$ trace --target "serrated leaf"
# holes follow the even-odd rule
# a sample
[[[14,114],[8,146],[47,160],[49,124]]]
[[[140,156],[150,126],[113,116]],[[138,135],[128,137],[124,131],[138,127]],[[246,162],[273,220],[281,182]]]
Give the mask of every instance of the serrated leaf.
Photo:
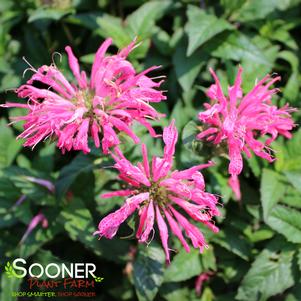
[[[250,269],[244,278],[239,288],[236,298],[237,300],[246,301],[251,301],[266,300],[271,296],[277,295],[293,285],[294,281],[291,268],[294,251],[288,250],[281,251],[280,253],[267,249],[265,249],[257,256]]]
[[[230,12],[237,11],[245,2],[245,0],[220,0],[221,4],[224,8],[225,9],[227,14],[232,13]]]
[[[214,15],[207,13],[203,10],[202,10],[195,6],[189,5],[187,12],[188,21],[185,27],[185,30],[188,35],[189,41],[188,45],[187,54],[189,56],[199,47],[212,38],[218,34],[226,30],[232,30],[233,26],[225,20],[221,18],[218,18]]]
[[[301,243],[301,212],[295,209],[280,205],[276,205],[271,211],[266,221],[266,222],[271,228],[280,233],[286,237],[288,241],[295,243]]]
[[[282,0],[273,0],[265,1],[257,0],[254,0],[250,1],[245,1],[244,5],[232,16],[232,19],[244,22],[252,21],[265,18],[266,17],[271,13],[275,11],[279,6],[280,2],[282,2]]]
[[[288,185],[286,189],[285,199],[284,197],[280,202],[287,205],[291,207],[294,207],[298,209],[301,209],[301,193],[296,189],[295,188]]]
[[[251,62],[268,66],[272,66],[269,58],[265,56],[262,50],[254,43],[252,41],[249,37],[243,34],[238,32],[234,32],[228,36],[224,42],[220,44],[220,45],[217,49],[213,51],[213,55],[223,59],[231,59],[237,61],[245,60]]]
[[[141,248],[138,254],[138,257],[134,263],[134,270],[133,275],[134,279],[134,283],[136,291],[139,301],[152,301],[155,297],[163,281],[164,277],[164,268],[165,258],[164,253],[160,247],[152,243],[150,246]]]

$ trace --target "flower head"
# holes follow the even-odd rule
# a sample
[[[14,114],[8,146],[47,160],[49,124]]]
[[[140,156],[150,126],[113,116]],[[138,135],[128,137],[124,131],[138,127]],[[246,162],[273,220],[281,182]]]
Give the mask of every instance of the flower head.
[[[291,138],[291,131],[295,125],[290,114],[295,109],[289,108],[287,104],[283,108],[278,108],[270,102],[272,97],[278,90],[269,88],[281,78],[279,77],[271,78],[271,76],[267,75],[255,85],[253,89],[244,96],[241,87],[242,80],[241,76],[242,72],[242,68],[240,66],[234,85],[228,88],[228,97],[225,96],[222,90],[220,82],[213,70],[209,69],[216,83],[207,90],[207,96],[211,99],[211,103],[204,103],[206,110],[198,114],[199,120],[205,124],[206,128],[204,131],[197,135],[197,139],[204,139],[211,141],[215,144],[226,143],[230,160],[228,171],[231,176],[229,183],[237,198],[241,198],[238,176],[241,173],[243,166],[242,152],[251,158],[251,150],[258,156],[272,162],[274,159],[271,153],[270,144],[276,139],[278,135],[282,135],[287,138]],[[264,141],[257,139],[260,137],[265,137]]]
[[[154,233],[155,222],[156,223],[161,241],[166,255],[167,262],[170,261],[168,244],[169,230],[179,239],[187,252],[189,252],[190,248],[185,239],[183,233],[190,239],[194,248],[199,248],[201,252],[207,245],[204,237],[199,228],[188,220],[187,216],[198,222],[203,223],[216,233],[219,229],[213,224],[212,217],[220,214],[216,206],[217,202],[217,197],[211,193],[205,192],[205,182],[200,170],[212,165],[212,162],[202,165],[198,165],[182,171],[172,170],[173,157],[178,136],[178,133],[173,121],[168,127],[164,128],[163,135],[163,140],[165,144],[163,158],[154,156],[149,163],[146,145],[142,145],[142,151],[143,161],[135,166],[125,158],[121,152],[116,149],[116,153],[112,155],[116,162],[115,167],[119,172],[119,178],[127,183],[128,189],[103,194],[102,197],[107,198],[115,196],[126,196],[127,198],[124,204],[121,208],[102,219],[99,224],[98,230],[94,233],[110,239],[114,237],[120,225],[132,214],[137,210],[140,218],[140,222],[136,234],[136,236],[139,242],[146,243]]]
[[[33,147],[41,141],[51,136],[57,138],[57,145],[62,151],[81,150],[85,153],[89,153],[88,137],[92,138],[96,147],[102,146],[103,152],[108,153],[109,148],[120,143],[117,133],[123,132],[134,140],[136,144],[140,140],[131,129],[132,121],[137,121],[148,129],[152,136],[157,136],[147,119],[157,119],[163,116],[156,111],[149,103],[158,102],[166,98],[158,88],[162,82],[156,82],[145,74],[159,67],[154,66],[138,74],[130,62],[125,59],[136,46],[134,41],[116,55],[105,56],[106,51],[113,41],[108,38],[100,47],[96,53],[89,81],[85,72],[81,71],[77,59],[68,45],[65,49],[68,55],[69,65],[77,83],[70,83],[55,65],[48,66],[44,65],[37,70],[32,67],[34,74],[25,85],[20,86],[16,91],[19,97],[28,100],[26,104],[16,103],[6,103],[3,107],[20,107],[28,110],[27,115],[12,118],[14,122],[25,120],[24,130],[18,137],[26,140],[24,145]],[[36,87],[38,83],[44,87]]]

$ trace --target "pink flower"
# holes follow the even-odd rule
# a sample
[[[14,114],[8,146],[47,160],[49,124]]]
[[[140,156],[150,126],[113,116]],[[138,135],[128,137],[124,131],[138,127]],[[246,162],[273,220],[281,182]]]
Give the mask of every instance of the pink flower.
[[[27,109],[28,113],[24,116],[13,117],[13,122],[25,120],[24,130],[18,137],[26,140],[24,146],[34,147],[37,143],[50,137],[54,137],[58,140],[57,145],[62,151],[81,150],[85,153],[90,152],[87,138],[91,137],[96,147],[102,146],[103,152],[107,154],[110,147],[118,145],[120,141],[117,134],[122,131],[136,143],[140,140],[130,128],[134,120],[145,126],[153,137],[157,135],[147,119],[158,119],[164,115],[158,113],[150,104],[167,98],[157,89],[162,81],[156,82],[145,74],[158,68],[158,66],[151,67],[138,74],[130,62],[125,59],[135,47],[135,41],[120,51],[117,55],[105,56],[106,51],[113,41],[108,38],[100,47],[96,53],[89,81],[85,72],[81,71],[77,59],[68,45],[65,49],[68,55],[70,68],[77,82],[76,84],[69,82],[55,64],[48,66],[44,65],[37,70],[32,67],[30,69],[36,73],[23,85],[16,90],[19,97],[27,100],[27,104],[15,103],[6,103],[3,107],[18,107]],[[38,88],[36,84],[43,84]]]
[[[101,196],[107,198],[118,196],[124,196],[128,197],[124,204],[121,208],[102,219],[99,224],[98,229],[94,234],[98,234],[100,237],[104,236],[110,239],[115,236],[120,225],[131,215],[137,210],[140,218],[140,222],[136,234],[137,239],[142,243],[147,243],[150,238],[154,236],[156,223],[161,241],[165,252],[167,263],[170,259],[168,244],[169,229],[181,242],[187,252],[191,251],[183,233],[190,239],[194,248],[199,248],[201,252],[207,245],[204,237],[199,228],[188,220],[187,216],[197,222],[202,223],[216,233],[218,230],[211,218],[220,214],[217,208],[217,197],[211,193],[205,192],[205,184],[203,176],[199,170],[211,166],[212,162],[192,167],[188,169],[180,171],[176,170],[172,171],[173,156],[175,151],[175,146],[178,137],[178,133],[173,121],[168,127],[164,128],[163,135],[163,140],[165,144],[163,158],[154,156],[149,163],[146,145],[142,144],[142,153],[143,161],[135,166],[125,158],[121,152],[116,148],[115,153],[112,155],[116,162],[115,167],[119,172],[119,178],[127,183],[128,188],[123,190],[107,193]]]
[[[240,66],[234,85],[228,88],[228,96],[224,96],[219,79],[212,69],[209,69],[216,83],[210,87],[207,92],[207,96],[211,99],[211,103],[204,103],[206,110],[198,114],[199,120],[203,122],[207,127],[204,131],[197,135],[197,139],[205,139],[216,144],[226,143],[230,160],[228,171],[231,176],[229,184],[238,199],[241,199],[240,187],[238,177],[242,170],[243,166],[242,152],[251,158],[251,150],[258,156],[272,162],[274,159],[271,153],[270,144],[276,139],[278,135],[282,135],[287,138],[291,138],[291,131],[295,125],[290,114],[295,109],[289,108],[287,104],[281,108],[277,108],[271,101],[272,96],[279,90],[270,88],[280,77],[271,78],[269,74],[258,82],[250,92],[243,96],[241,85],[242,80],[241,75],[243,70]],[[257,139],[261,137],[265,137],[264,141]]]

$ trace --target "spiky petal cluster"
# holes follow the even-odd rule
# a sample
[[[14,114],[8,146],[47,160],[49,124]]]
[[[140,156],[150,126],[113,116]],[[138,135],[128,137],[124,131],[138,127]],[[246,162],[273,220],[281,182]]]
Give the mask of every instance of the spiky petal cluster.
[[[44,65],[37,70],[32,67],[34,74],[29,80],[16,91],[19,97],[28,99],[27,104],[15,103],[6,103],[4,107],[20,107],[28,110],[28,115],[15,117],[14,121],[25,120],[24,130],[18,138],[26,139],[25,146],[34,146],[42,140],[52,136],[58,139],[57,145],[62,151],[81,150],[86,153],[90,151],[88,144],[88,136],[92,137],[97,148],[101,142],[104,153],[108,153],[108,149],[120,143],[117,132],[123,132],[138,143],[139,139],[130,128],[133,121],[137,121],[148,129],[152,136],[157,136],[147,119],[157,119],[163,116],[148,104],[154,102],[159,102],[165,98],[161,91],[155,89],[162,83],[154,81],[145,74],[159,67],[154,66],[138,74],[130,62],[125,59],[131,50],[135,48],[135,41],[120,51],[117,55],[105,56],[106,51],[113,41],[108,39],[98,48],[92,68],[89,82],[85,72],[81,71],[77,59],[68,45],[65,49],[68,55],[70,68],[78,84],[70,83],[55,65],[48,66]],[[37,84],[41,85],[46,88],[37,87]]]
[[[121,208],[102,219],[99,224],[98,230],[94,233],[110,239],[114,237],[120,225],[132,214],[137,210],[140,217],[140,223],[136,233],[138,241],[144,243],[150,239],[151,233],[154,233],[155,221],[158,228],[162,244],[165,251],[167,263],[170,259],[168,245],[168,239],[169,235],[168,224],[171,231],[181,242],[188,253],[190,249],[185,239],[183,233],[190,239],[194,248],[199,248],[201,252],[206,245],[205,239],[198,227],[191,223],[183,213],[187,215],[197,222],[201,222],[215,232],[219,231],[212,221],[212,217],[220,214],[217,208],[217,198],[212,194],[205,191],[205,182],[200,170],[212,165],[212,163],[198,165],[182,171],[172,171],[173,156],[175,151],[175,145],[177,141],[178,133],[173,121],[168,127],[164,128],[163,135],[163,140],[165,144],[163,158],[154,156],[149,163],[146,146],[142,144],[142,149],[143,163],[138,163],[136,167],[130,162],[118,151],[113,156],[116,161],[115,167],[119,172],[119,178],[128,184],[128,189],[104,194],[102,197],[107,198],[118,196],[128,197]]]
[[[291,138],[291,131],[294,125],[290,112],[295,111],[286,105],[281,108],[277,108],[271,101],[272,95],[276,93],[277,89],[269,89],[273,84],[281,78],[279,77],[272,78],[268,75],[258,82],[251,91],[244,96],[241,87],[242,80],[241,76],[242,72],[242,68],[240,66],[234,85],[228,88],[228,98],[223,93],[220,82],[213,70],[210,71],[216,83],[207,90],[207,96],[211,99],[211,103],[204,103],[206,111],[198,113],[199,120],[207,125],[207,129],[197,135],[197,139],[205,139],[211,141],[215,144],[219,144],[223,142],[227,143],[230,162],[228,171],[231,176],[229,184],[239,200],[241,196],[238,175],[241,173],[243,166],[242,152],[251,158],[251,150],[258,156],[263,158],[271,162],[274,160],[271,154],[270,144],[276,139],[278,135],[282,135],[287,138]],[[266,137],[265,141],[257,140],[261,136]]]

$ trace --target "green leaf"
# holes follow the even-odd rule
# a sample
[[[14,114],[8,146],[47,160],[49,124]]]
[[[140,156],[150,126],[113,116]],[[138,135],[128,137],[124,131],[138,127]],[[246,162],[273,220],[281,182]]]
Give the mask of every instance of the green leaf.
[[[40,170],[46,173],[50,173],[53,169],[54,163],[54,155],[57,147],[56,147],[55,143],[46,143],[48,144],[44,144],[44,146],[40,151],[38,157],[33,163],[33,167],[38,170]]]
[[[298,72],[299,60],[298,56],[293,52],[291,51],[282,51],[278,53],[277,57],[282,59],[286,61],[290,64],[293,71],[293,73],[294,73]]]
[[[91,12],[87,13],[82,13],[74,15],[69,16],[63,20],[73,24],[80,25],[89,29],[94,30],[98,28],[98,23],[97,25],[96,19],[101,16],[101,13],[99,12]]]
[[[169,7],[172,5],[172,1],[168,0],[164,0],[162,1],[151,1],[146,3],[141,6],[127,17],[126,23],[129,27],[132,33],[136,36],[142,36],[142,38],[148,37],[154,29],[155,21],[161,18]]]
[[[290,76],[284,89],[283,94],[285,98],[286,99],[291,102],[294,102],[298,100],[299,92],[299,80],[300,78],[298,72],[292,72]]]
[[[188,21],[185,27],[185,30],[188,35],[189,41],[188,45],[187,54],[189,56],[199,47],[212,38],[218,34],[226,30],[232,30],[233,26],[225,20],[221,18],[217,18],[215,15],[209,14],[195,6],[189,5],[187,12]]]
[[[133,275],[134,279],[134,283],[136,291],[139,301],[153,301],[163,281],[164,277],[164,268],[165,256],[160,246],[154,244],[154,241],[150,246],[141,248],[140,249],[138,257],[134,263],[134,270]]]
[[[21,147],[22,141],[16,139],[11,128],[7,126],[5,119],[1,119],[0,122],[0,168],[6,167],[10,165],[13,161],[15,157],[18,153]]]
[[[206,287],[202,293],[202,297],[201,297],[200,301],[212,301],[216,300],[216,299],[212,290],[208,287]]]
[[[73,10],[63,10],[49,9],[40,8],[31,12],[29,18],[28,17],[28,22],[32,22],[43,19],[48,19],[52,20],[57,21],[61,19],[66,15],[73,12]]]
[[[275,233],[272,230],[268,229],[259,229],[259,230],[252,232],[250,230],[244,234],[248,235],[249,238],[251,242],[257,242],[269,239],[273,237]]]
[[[296,42],[292,36],[289,32],[290,29],[294,27],[295,26],[291,24],[282,20],[276,19],[278,20],[272,20],[264,24],[260,29],[260,34],[270,40],[273,41],[273,40],[278,41],[282,43],[295,50],[298,49]]]
[[[298,131],[294,133],[293,138],[283,143],[278,142],[274,143],[274,148],[276,152],[276,157],[277,159],[275,163],[276,170],[280,172],[287,171],[297,171],[301,170],[301,151],[300,147],[301,141],[301,130],[299,129]]]
[[[156,47],[158,51],[162,54],[159,58],[164,60],[164,56],[163,58],[162,55],[167,56],[171,55],[172,51],[171,47],[170,46],[170,40],[171,38],[167,32],[158,27],[156,27],[156,31],[155,33],[152,37],[152,41]]]
[[[271,228],[280,233],[286,237],[288,241],[295,243],[301,243],[301,212],[295,209],[291,208],[281,205],[276,205],[270,213],[266,222]]]
[[[93,163],[92,159],[88,156],[87,155],[79,154],[78,156],[74,158],[70,164],[61,169],[60,175],[59,176],[55,184],[56,189],[56,193],[59,198],[63,197],[70,187],[80,174],[88,172],[92,170],[93,168]]]
[[[174,282],[169,282],[171,283],[164,283],[161,287],[159,293],[165,300],[170,301],[191,301],[189,297],[189,292],[187,287],[180,287],[182,286],[178,283]]]
[[[284,172],[284,173],[288,180],[293,186],[296,189],[300,192],[301,192],[301,170],[299,171],[288,171]]]
[[[279,201],[284,195],[286,186],[281,182],[281,178],[279,174],[273,171],[268,169],[264,169],[262,173],[261,181],[261,185],[260,189],[261,193],[261,204],[262,204],[264,220],[266,221],[272,209]]]
[[[216,260],[214,252],[214,247],[211,245],[209,245],[209,248],[204,250],[202,254],[200,256],[202,268],[203,271],[216,270],[217,268],[216,264]]]
[[[47,218],[49,223],[48,228],[38,227],[34,230],[20,246],[20,247],[15,250],[17,256],[19,257],[26,258],[33,255],[39,250],[40,250],[43,245],[53,240],[55,236],[62,232],[62,226],[57,222],[58,212],[57,208],[47,210],[46,208],[42,211]]]
[[[246,61],[254,62],[260,64],[268,66],[272,66],[269,58],[265,56],[262,50],[245,35],[243,33],[235,32],[230,34],[227,38],[217,49],[213,51],[213,55],[223,59],[231,59],[236,61],[240,61],[244,59]]]
[[[13,297],[12,294],[13,291],[18,291],[19,288],[21,284],[22,280],[14,277],[10,278],[5,275],[2,273],[1,281],[1,285],[0,300],[11,301],[16,301],[16,297]]]
[[[184,281],[189,279],[200,274],[202,270],[200,259],[201,256],[198,249],[191,249],[190,253],[187,253],[183,248],[181,250],[173,259],[171,263],[168,267],[165,272],[164,278],[164,282],[175,282]]]
[[[256,156],[252,156],[251,158],[247,158],[247,162],[252,171],[256,177],[260,177],[261,174],[260,161],[262,159]]]
[[[221,4],[224,8],[227,14],[227,15],[234,11],[238,10],[245,2],[245,0],[220,0]]]
[[[123,26],[122,21],[120,18],[115,17],[108,15],[104,15],[96,18],[96,21],[100,28],[97,32],[105,38],[110,37],[113,39],[113,43],[119,48],[122,48],[126,46],[133,40],[134,36],[134,34],[130,34],[127,29]]]
[[[278,6],[279,0],[262,1],[260,0],[253,0],[251,1],[246,1],[245,3],[235,15],[236,16],[231,19],[238,20],[244,22],[249,21],[253,21],[257,19],[262,19],[264,18],[274,11]]]
[[[265,249],[257,256],[250,269],[244,278],[239,288],[236,298],[237,300],[246,301],[262,301],[266,300],[271,296],[281,293],[294,284],[294,282],[291,268],[294,251],[288,250],[284,250],[280,252],[268,249]]]
[[[301,198],[301,194],[298,190],[293,187],[288,185],[286,189],[286,192],[285,196],[281,201],[281,203],[288,205],[291,207],[295,207],[296,208],[301,209],[301,201],[300,203]]]
[[[186,148],[195,152],[197,152],[201,150],[202,148],[202,142],[198,140],[196,140],[196,135],[200,133],[200,130],[199,130],[195,121],[189,121],[185,126],[183,129],[182,134],[182,141],[184,145]]]
[[[183,127],[184,127],[185,124],[195,116],[195,110],[192,106],[188,105],[182,105],[184,104],[180,101],[178,101],[173,108],[173,110],[170,116],[170,120],[175,119],[176,125],[179,131]]]
[[[249,260],[249,258],[251,254],[251,247],[249,242],[240,235],[236,230],[232,228],[230,229],[224,228],[224,229],[220,231],[217,235],[214,235],[211,239],[211,241],[219,245],[229,251],[245,260]]]
[[[202,67],[204,67],[207,62],[208,56],[204,53],[199,51],[194,53],[192,56],[188,57],[186,55],[186,46],[183,41],[179,43],[173,56],[173,63],[175,67],[175,71],[177,76],[177,79],[184,91],[189,91],[193,85],[196,78],[200,71]]]
[[[62,210],[60,214],[60,221],[63,225],[67,234],[68,234],[71,239],[77,242],[81,242],[84,246],[93,252],[98,256],[103,256],[107,259],[118,262],[122,260],[126,255],[128,251],[128,243],[124,240],[112,240],[104,239],[98,240],[97,236],[92,235],[97,229],[93,222],[93,219],[89,210],[85,208],[84,203],[79,199],[73,198],[71,203]]]

